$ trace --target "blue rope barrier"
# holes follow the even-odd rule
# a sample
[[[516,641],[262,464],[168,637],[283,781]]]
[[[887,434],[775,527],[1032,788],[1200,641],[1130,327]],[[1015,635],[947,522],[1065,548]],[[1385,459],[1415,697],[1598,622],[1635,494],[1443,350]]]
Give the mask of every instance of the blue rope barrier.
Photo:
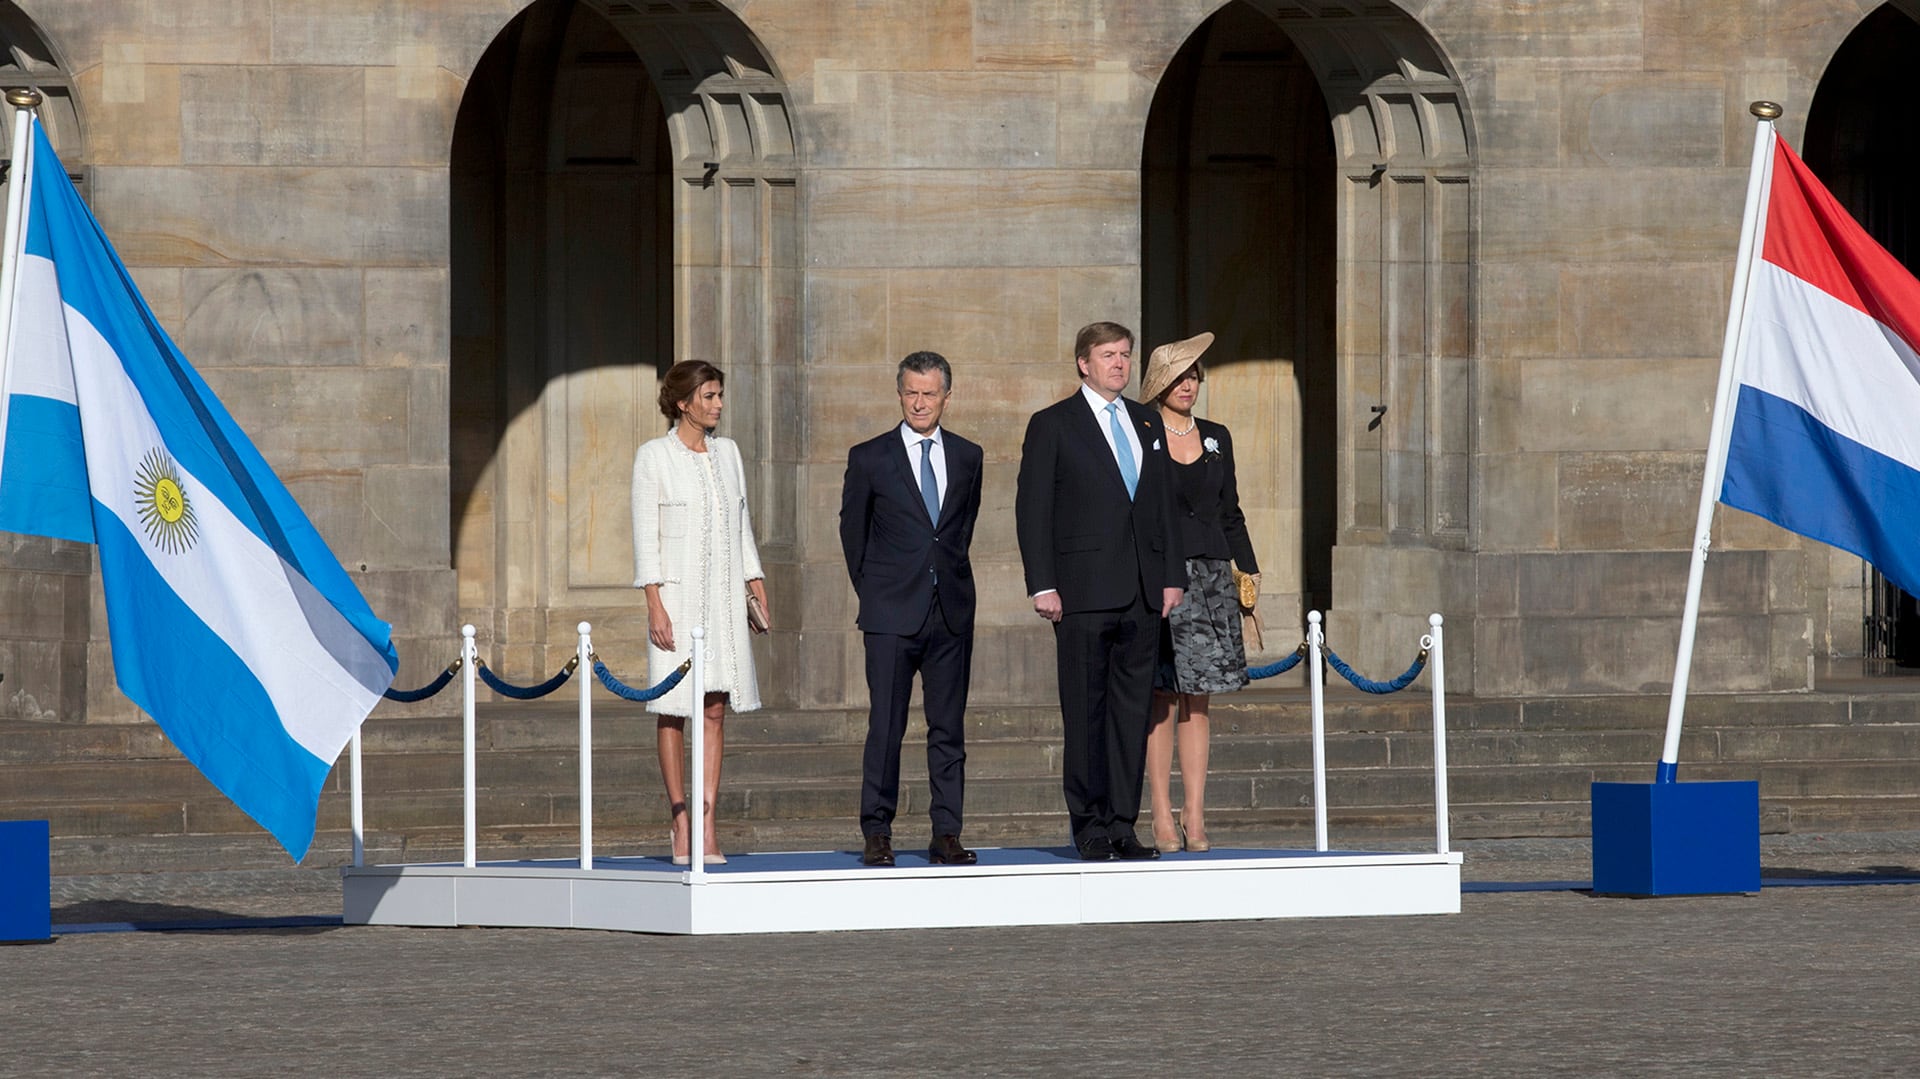
[[[457,659],[432,681],[425,686],[414,690],[398,690],[390,687],[382,693],[384,698],[404,703],[413,703],[430,698],[444,689],[461,667],[463,660]]]
[[[1246,671],[1250,680],[1257,680],[1275,676],[1291,670],[1301,662],[1307,652],[1307,647],[1303,642],[1295,652],[1280,660],[1258,667],[1250,668]]]
[[[640,702],[651,701],[669,692],[680,683],[691,668],[691,659],[687,660],[656,685],[646,689],[635,689],[627,685],[614,676],[604,663],[595,656],[593,660],[593,672],[600,682],[610,691],[626,700]]]
[[[1424,668],[1427,658],[1427,651],[1423,648],[1410,667],[1398,677],[1388,682],[1377,682],[1366,679],[1357,674],[1329,648],[1322,648],[1329,665],[1357,688],[1367,693],[1382,694],[1396,692],[1403,689],[1417,678]]]
[[[500,679],[492,673],[483,660],[476,660],[478,675],[494,691],[513,699],[526,700],[536,699],[552,693],[567,682],[578,665],[578,657],[571,657],[560,671],[543,683],[528,687],[516,686]]]

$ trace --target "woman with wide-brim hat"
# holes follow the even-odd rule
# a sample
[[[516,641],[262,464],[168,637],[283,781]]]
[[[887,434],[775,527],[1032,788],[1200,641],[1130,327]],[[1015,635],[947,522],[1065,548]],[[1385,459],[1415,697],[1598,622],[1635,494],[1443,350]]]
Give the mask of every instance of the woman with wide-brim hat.
[[[1155,348],[1142,379],[1142,399],[1159,408],[1166,431],[1165,447],[1175,479],[1175,535],[1185,559],[1189,583],[1184,599],[1164,621],[1147,746],[1146,768],[1155,844],[1164,851],[1209,850],[1204,814],[1210,723],[1208,712],[1211,694],[1233,691],[1248,684],[1239,597],[1233,574],[1233,562],[1257,581],[1259,572],[1239,500],[1231,435],[1225,426],[1193,416],[1204,371],[1199,358],[1215,338],[1210,332]],[[1181,764],[1183,803],[1180,820],[1173,819],[1170,783],[1176,740]]]

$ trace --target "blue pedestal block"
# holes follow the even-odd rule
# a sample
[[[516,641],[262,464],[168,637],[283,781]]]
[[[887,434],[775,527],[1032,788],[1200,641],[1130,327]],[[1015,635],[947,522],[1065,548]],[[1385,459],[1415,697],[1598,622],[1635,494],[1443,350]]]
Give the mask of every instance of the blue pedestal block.
[[[1749,893],[1761,889],[1758,782],[1592,783],[1593,892],[1600,894],[1655,896]]]
[[[0,942],[46,941],[51,938],[50,867],[50,825],[48,821],[0,821]]]

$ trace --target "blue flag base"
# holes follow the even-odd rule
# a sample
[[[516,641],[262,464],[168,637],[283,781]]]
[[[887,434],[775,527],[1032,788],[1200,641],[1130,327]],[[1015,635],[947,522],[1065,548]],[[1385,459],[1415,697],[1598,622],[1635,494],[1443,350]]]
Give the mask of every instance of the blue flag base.
[[[0,942],[11,943],[48,941],[51,934],[50,822],[39,821],[0,821]]]
[[[1597,894],[1650,897],[1659,896],[1752,893],[1761,890],[1758,784],[1752,780],[1727,782],[1593,783],[1591,789],[1593,891]]]

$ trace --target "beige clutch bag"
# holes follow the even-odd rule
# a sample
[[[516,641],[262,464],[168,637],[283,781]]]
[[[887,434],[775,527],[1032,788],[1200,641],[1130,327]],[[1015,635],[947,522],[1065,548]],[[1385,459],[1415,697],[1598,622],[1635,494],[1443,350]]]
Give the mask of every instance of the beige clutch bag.
[[[765,605],[750,588],[747,593],[746,605],[749,624],[752,631],[761,634],[767,633],[770,628],[770,619]]]

